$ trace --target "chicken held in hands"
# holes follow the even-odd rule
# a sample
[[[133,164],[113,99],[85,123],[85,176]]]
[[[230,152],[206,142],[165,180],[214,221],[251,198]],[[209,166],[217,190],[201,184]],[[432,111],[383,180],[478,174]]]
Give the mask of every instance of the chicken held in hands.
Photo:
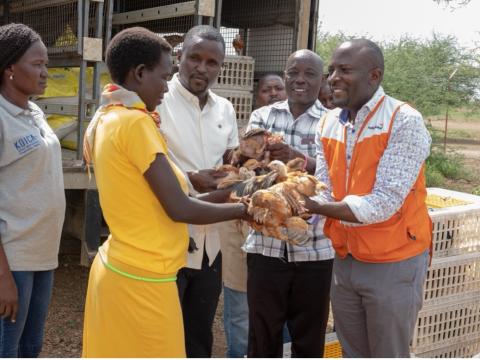
[[[244,162],[251,158],[261,162],[264,167],[270,162],[270,157],[266,146],[278,143],[283,142],[283,136],[279,134],[273,134],[265,129],[257,128],[251,130],[244,134],[240,140],[240,146],[232,154],[231,164],[235,166],[242,166]]]
[[[254,229],[266,235],[298,245],[304,245],[312,235],[304,218],[309,217],[304,206],[304,197],[312,197],[321,193],[327,187],[313,176],[308,174],[301,170],[304,159],[298,159],[290,160],[287,165],[277,160],[268,163],[269,173],[233,183],[232,192],[230,197],[232,201],[249,201],[248,212],[255,220],[249,224]]]
[[[261,232],[266,235],[298,245],[304,245],[312,235],[304,218],[309,216],[304,206],[304,197],[312,197],[318,195],[327,187],[313,176],[308,174],[297,172],[292,172],[285,181],[276,184],[267,189],[257,191],[252,195],[247,212],[254,218],[254,223],[250,224],[254,229]]]

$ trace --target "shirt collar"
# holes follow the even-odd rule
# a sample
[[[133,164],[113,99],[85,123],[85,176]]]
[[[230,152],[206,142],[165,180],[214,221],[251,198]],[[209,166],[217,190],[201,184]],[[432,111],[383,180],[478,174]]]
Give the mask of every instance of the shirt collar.
[[[30,103],[30,101],[28,105],[29,109],[25,109],[21,108],[10,102],[4,97],[0,94],[0,106],[1,106],[9,113],[13,116],[16,117],[20,115],[26,115],[30,114],[33,110]]]
[[[314,118],[321,118],[326,111],[327,111],[323,106],[319,100],[316,100],[314,104],[304,113]],[[288,104],[288,100],[284,100],[286,101],[280,101],[275,103],[271,105],[272,109],[274,109],[280,111],[285,111],[291,114],[290,109]]]
[[[369,111],[371,111],[385,94],[384,90],[380,85],[379,87],[374,94],[367,103],[365,103],[359,111],[359,112],[364,108],[365,108]],[[340,123],[344,125],[348,123],[349,121],[349,110],[347,109],[342,109],[339,115],[339,119]]]
[[[199,104],[199,100],[197,96],[193,94],[187,89],[182,85],[179,79],[179,73],[175,73],[172,78],[172,83],[176,89],[180,92],[181,95],[189,101],[194,103]],[[208,94],[207,103],[211,101],[211,102],[215,102],[216,101],[210,89],[208,89],[207,94]]]

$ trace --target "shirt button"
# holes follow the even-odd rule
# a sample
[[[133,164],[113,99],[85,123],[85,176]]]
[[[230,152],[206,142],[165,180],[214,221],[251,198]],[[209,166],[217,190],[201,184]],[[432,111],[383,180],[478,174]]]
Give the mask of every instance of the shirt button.
[[[351,158],[350,154],[349,156],[348,154],[347,159],[350,160]]]

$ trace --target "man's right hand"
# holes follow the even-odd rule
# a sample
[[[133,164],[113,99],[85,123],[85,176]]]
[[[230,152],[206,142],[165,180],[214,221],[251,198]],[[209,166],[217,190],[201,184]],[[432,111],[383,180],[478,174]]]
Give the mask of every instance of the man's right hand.
[[[201,193],[213,191],[217,189],[218,179],[226,176],[226,173],[222,173],[214,169],[205,169],[201,170],[188,172],[189,179],[193,186],[195,190]]]
[[[17,313],[18,309],[18,293],[16,285],[11,272],[8,271],[0,275],[0,317],[5,318],[10,318],[11,322],[14,323],[16,322]]]

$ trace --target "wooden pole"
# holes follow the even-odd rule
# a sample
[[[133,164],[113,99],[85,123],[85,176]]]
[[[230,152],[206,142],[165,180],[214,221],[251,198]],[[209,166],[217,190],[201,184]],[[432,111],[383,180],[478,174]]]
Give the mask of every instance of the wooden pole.
[[[450,75],[448,79],[447,80],[446,101],[446,114],[445,119],[444,138],[444,153],[446,153],[447,147],[447,136],[448,126],[449,106],[449,102],[450,82],[452,78],[453,78],[456,73],[458,69],[457,67]]]

